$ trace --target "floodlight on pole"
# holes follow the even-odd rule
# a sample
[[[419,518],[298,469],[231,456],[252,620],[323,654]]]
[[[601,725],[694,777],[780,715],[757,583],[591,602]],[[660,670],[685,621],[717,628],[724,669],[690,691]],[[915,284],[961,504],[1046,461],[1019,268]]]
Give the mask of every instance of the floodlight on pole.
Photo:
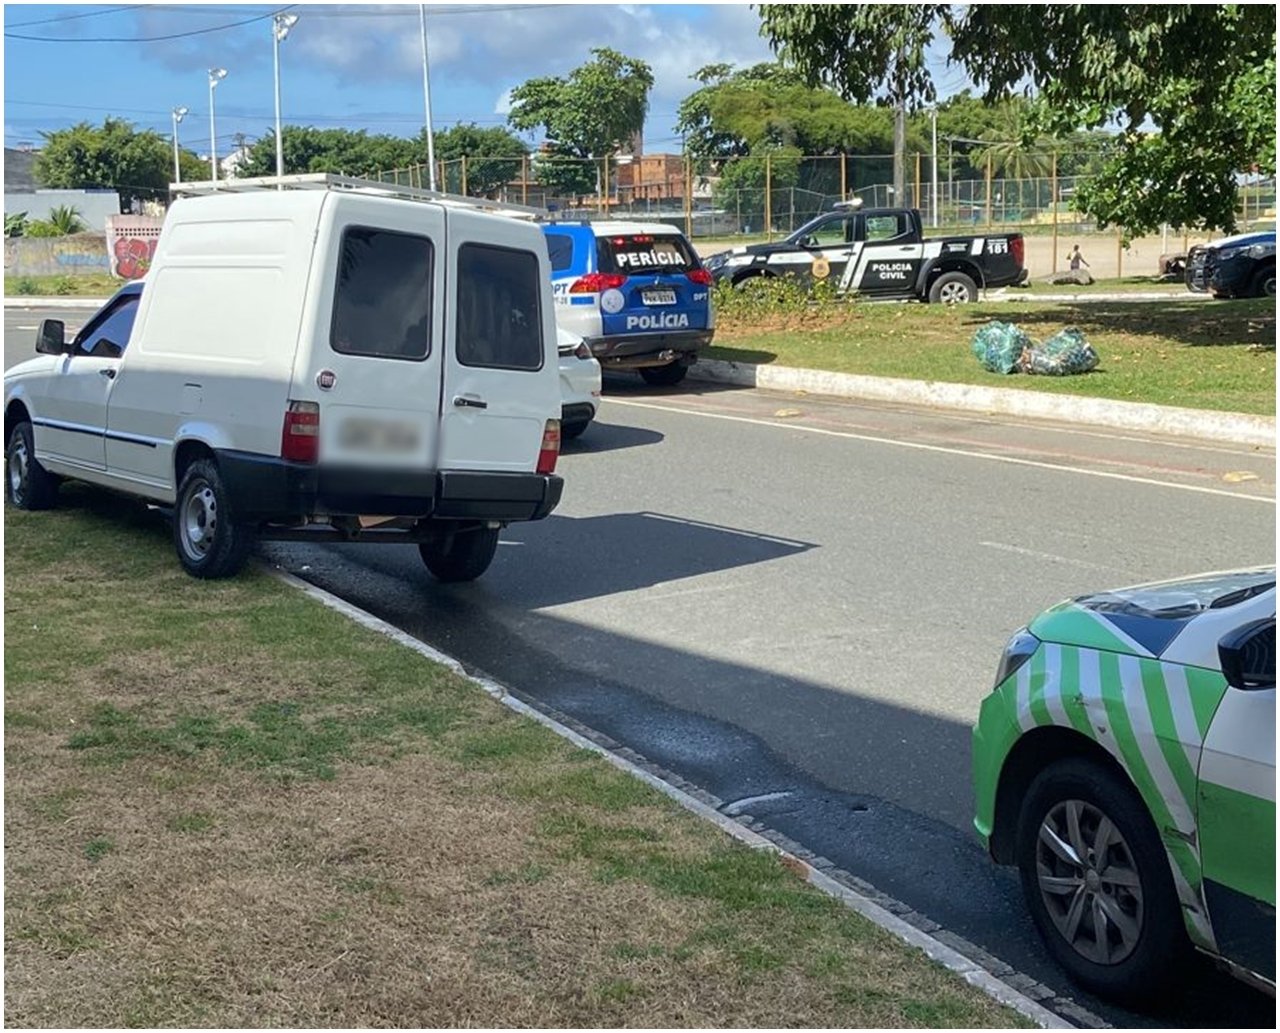
[[[291,29],[299,20],[297,15],[289,14],[276,14],[273,19],[273,48],[274,70],[275,110],[276,176],[283,177],[283,156],[281,114],[281,95],[279,45],[286,39]],[[282,184],[278,184],[278,189],[282,189]]]
[[[208,71],[210,115],[211,153],[210,157],[212,176],[214,182],[218,180],[217,167],[216,126],[214,104],[214,91],[219,82],[227,76],[227,70],[220,68],[212,68]]]
[[[433,191],[437,189],[434,153],[434,137],[430,93],[428,52],[425,17],[425,4],[419,4],[424,95],[425,113],[425,130],[427,146],[429,183],[429,188]]]
[[[181,183],[180,162],[180,153],[178,135],[178,125],[188,113],[188,107],[174,107],[171,112],[173,129],[172,137],[174,164],[174,182]]]

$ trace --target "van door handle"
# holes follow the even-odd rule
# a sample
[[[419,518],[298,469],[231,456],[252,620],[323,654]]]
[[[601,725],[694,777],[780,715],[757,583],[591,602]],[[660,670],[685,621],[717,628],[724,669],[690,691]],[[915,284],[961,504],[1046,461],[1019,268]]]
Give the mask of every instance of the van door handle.
[[[487,402],[473,396],[454,396],[453,403],[455,407],[469,407],[479,409],[487,409]]]
[[[99,369],[99,374],[109,379],[114,379],[118,373],[115,368],[108,367]]]

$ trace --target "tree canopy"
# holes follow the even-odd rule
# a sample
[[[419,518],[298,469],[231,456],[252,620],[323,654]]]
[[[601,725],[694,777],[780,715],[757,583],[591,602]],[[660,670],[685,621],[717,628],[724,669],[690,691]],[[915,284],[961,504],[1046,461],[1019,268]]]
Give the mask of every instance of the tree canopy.
[[[1238,175],[1250,169],[1275,174],[1275,8],[1241,5],[804,5],[760,4],[764,30],[781,56],[813,83],[830,85],[847,99],[861,101],[884,95],[883,82],[905,82],[907,103],[917,108],[934,100],[935,88],[924,54],[937,39],[950,39],[950,61],[961,66],[992,103],[1015,91],[1037,95],[1036,116],[1023,127],[1027,137],[1115,127],[1094,177],[1078,187],[1073,203],[1105,225],[1114,224],[1138,234],[1165,224],[1233,229]]]
[[[45,142],[36,159],[33,174],[44,186],[61,189],[115,189],[120,195],[122,211],[130,211],[135,199],[153,200],[166,197],[173,170],[171,145],[165,138],[150,130],[137,130],[126,120],[107,117],[99,128],[83,121],[65,129],[42,133]]]
[[[592,48],[593,59],[573,70],[567,77],[532,78],[511,91],[510,125],[524,131],[542,130],[548,140],[548,152],[536,163],[540,180],[579,194],[594,192],[598,169],[588,160],[623,151],[630,152],[630,140],[642,131],[654,80],[649,64],[607,48]]]
[[[370,176],[384,171],[426,162],[426,148],[412,139],[340,128],[318,129],[312,126],[283,126],[281,135],[284,172],[290,174],[330,172],[358,176]],[[250,147],[248,159],[237,173],[244,177],[276,175],[276,150],[274,132],[269,131]]]

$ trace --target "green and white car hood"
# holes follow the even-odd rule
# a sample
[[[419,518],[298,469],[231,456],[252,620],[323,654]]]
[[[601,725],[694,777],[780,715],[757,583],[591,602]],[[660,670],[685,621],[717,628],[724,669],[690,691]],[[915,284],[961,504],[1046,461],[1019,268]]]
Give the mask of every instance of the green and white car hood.
[[[1050,608],[1034,620],[1028,629],[1041,641],[1112,651],[1177,664],[1219,670],[1218,643],[1225,634],[1248,620],[1275,615],[1275,567],[1261,567],[1250,570],[1208,573],[1187,578],[1130,587],[1083,596]]]

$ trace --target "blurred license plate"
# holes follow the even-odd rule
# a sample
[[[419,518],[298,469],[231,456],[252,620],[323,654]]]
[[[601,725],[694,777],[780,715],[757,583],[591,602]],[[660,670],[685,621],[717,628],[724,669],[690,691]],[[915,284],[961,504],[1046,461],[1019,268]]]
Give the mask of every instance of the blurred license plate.
[[[643,301],[647,305],[672,305],[676,304],[676,295],[674,290],[647,290],[642,292]]]
[[[415,451],[419,443],[418,428],[408,421],[387,421],[356,418],[348,418],[340,426],[339,443],[346,450],[382,453],[402,453]]]

